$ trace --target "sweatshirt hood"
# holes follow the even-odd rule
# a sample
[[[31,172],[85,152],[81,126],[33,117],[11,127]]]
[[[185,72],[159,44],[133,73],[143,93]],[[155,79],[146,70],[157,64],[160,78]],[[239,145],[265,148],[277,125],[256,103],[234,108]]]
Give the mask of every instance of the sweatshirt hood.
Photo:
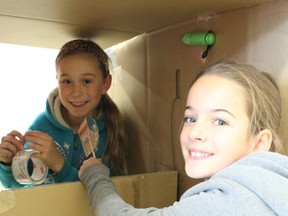
[[[63,118],[61,112],[61,107],[62,105],[60,100],[58,88],[56,88],[49,94],[47,102],[47,110],[49,110],[51,115],[52,115],[54,120],[55,120],[63,126],[67,128],[70,128]]]
[[[231,180],[240,184],[245,187],[257,196],[278,215],[282,215],[287,214],[288,210],[287,200],[288,194],[288,157],[277,153],[267,152],[257,152],[249,155],[241,159],[234,164],[230,166],[211,177],[211,180],[218,178],[223,178]]]

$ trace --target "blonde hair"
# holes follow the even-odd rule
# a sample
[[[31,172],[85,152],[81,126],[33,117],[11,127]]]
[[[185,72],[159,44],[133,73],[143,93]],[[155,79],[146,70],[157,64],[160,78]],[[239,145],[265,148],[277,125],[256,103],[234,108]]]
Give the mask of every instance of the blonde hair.
[[[100,103],[97,109],[103,114],[107,130],[107,134],[108,134],[106,143],[106,147],[102,159],[103,163],[111,163],[116,175],[123,175],[127,174],[127,137],[125,133],[122,117],[117,107],[108,94],[102,95]]]
[[[281,153],[284,153],[284,147],[280,135],[281,103],[281,101],[279,89],[275,81],[268,73],[260,71],[251,65],[241,64],[225,61],[215,63],[199,74],[194,82],[200,77],[204,75],[215,75],[235,82],[244,88],[246,93],[247,113],[250,120],[250,127],[249,132],[251,136],[257,134],[264,129],[269,129],[272,133],[272,141],[270,151]]]

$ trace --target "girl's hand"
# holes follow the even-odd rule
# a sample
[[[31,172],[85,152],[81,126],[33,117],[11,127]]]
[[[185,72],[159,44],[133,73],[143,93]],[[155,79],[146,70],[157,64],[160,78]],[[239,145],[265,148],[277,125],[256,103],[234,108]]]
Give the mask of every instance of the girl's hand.
[[[2,137],[0,145],[0,161],[2,161],[6,163],[12,163],[13,158],[16,153],[21,150],[23,150],[24,144],[25,143],[24,136],[19,132],[15,130],[13,130],[13,131]]]
[[[33,157],[41,160],[47,166],[51,169],[56,173],[60,172],[64,165],[64,159],[58,150],[54,141],[48,134],[43,132],[37,131],[27,131],[25,134],[25,141],[30,142],[28,145],[28,148],[40,152],[37,154],[33,154]]]
[[[90,166],[94,164],[101,164],[101,159],[96,158],[92,157],[88,158],[90,159],[85,160],[80,168],[79,173],[78,171],[78,176],[80,177],[85,169]]]

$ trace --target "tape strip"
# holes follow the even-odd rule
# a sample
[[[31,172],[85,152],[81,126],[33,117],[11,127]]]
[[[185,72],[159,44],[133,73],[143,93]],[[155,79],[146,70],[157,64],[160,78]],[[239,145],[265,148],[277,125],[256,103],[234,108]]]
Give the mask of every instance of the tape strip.
[[[34,154],[39,152],[32,150],[24,150],[26,151],[21,151],[16,154],[13,159],[12,164],[12,172],[16,181],[20,183],[21,184],[40,184],[44,182],[47,176],[48,172],[48,167],[40,160],[31,156]]]

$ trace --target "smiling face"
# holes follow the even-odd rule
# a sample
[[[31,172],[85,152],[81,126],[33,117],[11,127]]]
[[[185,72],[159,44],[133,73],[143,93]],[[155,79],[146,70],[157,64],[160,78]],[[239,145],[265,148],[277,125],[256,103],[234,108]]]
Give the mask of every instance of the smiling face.
[[[111,82],[111,78],[110,74],[106,79],[104,79],[98,62],[96,57],[90,55],[78,53],[62,58],[57,64],[57,78],[58,82],[59,94],[61,102],[68,112],[67,114],[70,122],[76,122],[81,123],[87,115],[91,115],[91,114],[99,104],[101,98],[101,94],[105,92],[109,89]]]
[[[204,75],[197,80],[191,88],[188,95],[186,108],[184,116],[184,123],[180,138],[183,156],[185,161],[185,169],[188,176],[192,178],[205,178],[210,177],[217,172],[231,164],[254,150],[256,140],[253,136],[248,138],[249,126],[249,119],[246,112],[247,108],[244,89],[234,82],[214,75]]]

